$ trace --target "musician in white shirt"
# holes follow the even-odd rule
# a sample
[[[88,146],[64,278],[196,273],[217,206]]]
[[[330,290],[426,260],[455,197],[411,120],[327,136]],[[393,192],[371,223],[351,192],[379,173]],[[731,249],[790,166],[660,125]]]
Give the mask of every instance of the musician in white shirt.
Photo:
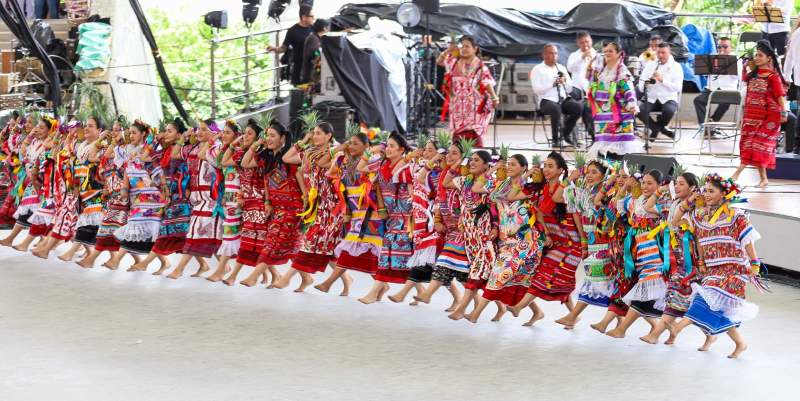
[[[783,18],[783,22],[765,23],[761,23],[761,29],[765,39],[769,41],[772,47],[780,57],[785,55],[790,28],[790,19],[795,0],[761,0],[760,6],[774,7],[780,9]],[[758,7],[757,3],[755,6]]]
[[[577,32],[576,41],[578,49],[569,55],[567,63],[567,67],[572,79],[573,85],[571,97],[582,105],[583,109],[582,114],[582,118],[584,125],[592,140],[594,140],[594,126],[591,109],[586,101],[585,96],[588,91],[589,87],[588,73],[590,65],[595,58],[597,53],[593,47],[593,41],[591,35],[585,31]]]
[[[566,67],[557,63],[558,49],[554,44],[546,44],[543,49],[542,57],[544,61],[531,70],[531,81],[533,89],[539,100],[539,107],[542,113],[550,116],[552,135],[554,146],[559,146],[562,138],[567,144],[576,145],[571,134],[583,109],[581,105],[569,96],[572,89],[573,84]],[[565,118],[562,126],[562,114]]]
[[[666,128],[678,108],[679,96],[682,88],[683,78],[683,72],[681,66],[672,57],[669,43],[660,44],[656,53],[656,60],[645,65],[639,83],[639,90],[644,93],[640,107],[639,119],[649,126],[650,132],[650,139],[655,139],[661,133],[670,138],[674,138],[674,133]],[[655,121],[648,115],[652,111],[660,111],[661,113]]]
[[[693,101],[697,117],[698,124],[702,124],[705,119],[707,102],[712,91],[722,90],[735,91],[740,90],[741,68],[741,64],[736,62],[739,72],[737,75],[710,75],[707,86]],[[717,47],[719,55],[731,55],[733,50],[730,38],[726,37],[721,37]],[[730,105],[721,103],[710,117],[710,121],[720,121],[727,111]]]

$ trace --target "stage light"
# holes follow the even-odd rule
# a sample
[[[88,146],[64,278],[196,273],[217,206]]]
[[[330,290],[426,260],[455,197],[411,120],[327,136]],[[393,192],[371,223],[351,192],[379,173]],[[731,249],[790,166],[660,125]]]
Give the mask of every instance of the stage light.
[[[270,4],[268,8],[268,16],[278,21],[290,2],[290,0],[271,0]]]
[[[414,27],[418,25],[421,19],[421,12],[420,7],[413,3],[402,3],[398,8],[396,16],[398,23],[407,28]]]
[[[208,25],[213,28],[220,29],[227,29],[228,25],[228,20],[227,11],[213,11],[205,14],[204,18],[204,22]]]
[[[255,21],[258,15],[260,6],[261,4],[261,0],[242,0],[243,4],[243,19],[247,27],[250,27]]]

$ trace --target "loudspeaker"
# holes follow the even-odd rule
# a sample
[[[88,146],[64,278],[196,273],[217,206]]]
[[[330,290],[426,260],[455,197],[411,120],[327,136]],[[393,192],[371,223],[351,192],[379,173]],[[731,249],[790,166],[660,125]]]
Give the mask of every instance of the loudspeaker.
[[[413,0],[413,3],[420,7],[423,13],[438,13],[440,9],[440,0]]]
[[[624,156],[624,160],[629,164],[635,164],[644,169],[644,173],[654,169],[660,171],[665,176],[671,173],[674,165],[677,164],[677,160],[673,157],[664,157],[634,154],[628,154]]]

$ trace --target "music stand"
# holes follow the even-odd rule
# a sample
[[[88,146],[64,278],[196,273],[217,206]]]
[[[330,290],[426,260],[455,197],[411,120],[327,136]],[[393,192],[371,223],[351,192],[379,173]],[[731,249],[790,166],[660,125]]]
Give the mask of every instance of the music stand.
[[[759,7],[754,7],[752,11],[754,18],[756,22],[767,23],[784,23],[784,18],[780,8],[768,6],[761,6]],[[769,30],[768,25],[765,25],[765,33],[769,36]]]
[[[697,75],[738,75],[737,57],[734,55],[695,55],[694,73]]]

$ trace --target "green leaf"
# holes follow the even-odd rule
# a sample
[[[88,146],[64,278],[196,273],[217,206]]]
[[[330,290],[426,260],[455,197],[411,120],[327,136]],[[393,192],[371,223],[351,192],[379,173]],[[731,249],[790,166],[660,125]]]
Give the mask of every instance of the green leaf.
[[[576,168],[581,169],[579,168],[583,168],[586,164],[587,160],[587,155],[586,151],[576,151],[575,154],[575,160]]]
[[[541,166],[542,156],[538,154],[534,154],[531,158],[531,165],[534,166]]]
[[[499,149],[499,156],[500,160],[508,160],[510,152],[510,146],[504,145],[506,144],[501,143],[501,145]]]
[[[463,159],[467,159],[471,156],[476,140],[474,139],[469,139],[463,138],[458,142],[461,146]]]
[[[436,129],[435,133],[436,135],[436,140],[438,147],[446,149],[451,145],[452,141],[452,135],[448,130],[444,129]]]
[[[303,129],[307,131],[313,130],[316,126],[320,124],[321,120],[320,113],[316,110],[311,110],[299,115],[299,119],[303,125]]]

